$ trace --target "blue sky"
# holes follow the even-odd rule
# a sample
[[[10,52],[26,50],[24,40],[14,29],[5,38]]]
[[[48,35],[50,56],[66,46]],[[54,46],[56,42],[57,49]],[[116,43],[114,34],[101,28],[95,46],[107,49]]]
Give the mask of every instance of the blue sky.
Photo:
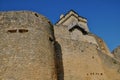
[[[91,32],[97,35],[103,39],[106,43],[111,51],[119,45],[120,45],[120,0],[0,0],[0,11],[9,11],[28,10],[32,11],[37,12],[44,15],[45,16],[50,19],[53,24],[59,20],[59,16],[66,13],[70,10],[72,9],[78,13],[79,13],[79,15],[87,18],[88,20],[88,25]]]

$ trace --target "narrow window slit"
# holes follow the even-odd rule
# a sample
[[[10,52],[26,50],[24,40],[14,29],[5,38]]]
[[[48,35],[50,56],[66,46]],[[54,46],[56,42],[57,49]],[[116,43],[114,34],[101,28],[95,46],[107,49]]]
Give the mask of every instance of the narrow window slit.
[[[19,32],[22,33],[28,32],[28,30],[24,29],[19,29]]]
[[[13,29],[15,30],[8,30],[9,33],[16,33],[17,31],[17,29]]]

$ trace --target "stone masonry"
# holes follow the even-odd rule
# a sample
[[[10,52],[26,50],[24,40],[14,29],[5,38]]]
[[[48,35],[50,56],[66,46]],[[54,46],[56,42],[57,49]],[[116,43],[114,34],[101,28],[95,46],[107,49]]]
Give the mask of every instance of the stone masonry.
[[[43,16],[35,12],[27,11],[18,11],[0,12],[0,80],[120,80],[120,64],[119,53],[114,53],[120,50],[119,49],[115,50],[113,54],[111,54],[107,46],[103,40],[99,37],[92,33],[90,31],[87,25],[87,19],[83,17],[78,15],[79,14],[72,10],[67,13],[68,14],[62,15],[60,16],[60,20],[54,25],[51,24],[50,21]]]
[[[115,58],[120,61],[120,46],[117,47],[117,48],[112,51],[114,52],[112,52]]]
[[[25,11],[19,11],[15,12],[1,12],[0,15],[0,80],[56,80],[56,73],[54,57],[55,53],[54,52],[54,44],[53,46],[54,41],[53,30],[52,26],[48,20],[45,17],[33,12]]]
[[[58,73],[59,77],[58,75],[59,80],[63,79],[64,77],[64,80],[120,80],[120,71],[119,73],[120,67],[120,62],[116,60],[116,58],[110,52],[103,40],[99,37],[90,32],[89,28],[88,30],[87,22],[86,18],[80,16],[75,12],[72,10],[67,13],[68,14],[62,15],[62,16],[58,22],[54,25],[55,36],[56,40],[60,45],[61,51],[58,52],[60,52],[59,54],[57,53],[58,56],[60,56],[60,60],[58,61],[59,65],[58,66],[60,67],[56,67],[58,68],[58,72],[61,72],[65,75],[61,75],[61,73]],[[59,66],[60,65],[62,65],[63,63],[63,66]]]

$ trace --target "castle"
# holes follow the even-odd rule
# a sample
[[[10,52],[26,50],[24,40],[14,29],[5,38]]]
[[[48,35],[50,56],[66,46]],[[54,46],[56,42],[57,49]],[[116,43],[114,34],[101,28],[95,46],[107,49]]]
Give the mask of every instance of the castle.
[[[0,12],[0,66],[0,80],[120,80],[120,57],[115,57],[119,54],[112,55],[107,46],[103,40],[99,37],[92,33],[90,31],[87,25],[87,19],[83,17],[78,15],[75,11],[71,10],[63,16],[63,13],[60,17],[59,21],[54,25],[51,24],[49,20],[45,17],[35,12],[27,11],[18,11]]]

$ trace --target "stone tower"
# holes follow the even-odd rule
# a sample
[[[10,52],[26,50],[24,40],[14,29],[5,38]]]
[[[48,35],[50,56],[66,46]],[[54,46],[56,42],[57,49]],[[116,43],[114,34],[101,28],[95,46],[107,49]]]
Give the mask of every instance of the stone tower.
[[[26,11],[18,11],[14,12],[1,12],[0,15],[0,80],[56,80],[56,72],[54,58],[54,47],[53,45],[54,41],[53,28],[49,21],[43,16],[38,14],[34,12]]]
[[[56,23],[56,25],[60,25],[60,24],[68,26],[68,28],[69,30],[73,28],[74,27],[79,27],[81,30],[81,27],[84,31],[89,32],[89,30],[87,24],[87,19],[83,17],[78,15],[75,11],[71,10],[70,9],[70,13],[69,11],[65,16],[63,14],[61,18],[60,16],[60,20]]]
[[[55,31],[56,33],[54,34],[59,34],[60,36],[65,37],[69,39],[75,40],[79,41],[90,42],[94,44],[98,44],[97,43],[94,37],[92,36],[87,35],[89,34],[89,30],[87,24],[87,19],[78,15],[77,13],[72,10],[70,11],[66,14],[66,15],[61,17],[59,21],[56,23],[55,27]],[[61,30],[63,34],[60,34]],[[61,35],[65,34],[64,35],[64,36]]]

